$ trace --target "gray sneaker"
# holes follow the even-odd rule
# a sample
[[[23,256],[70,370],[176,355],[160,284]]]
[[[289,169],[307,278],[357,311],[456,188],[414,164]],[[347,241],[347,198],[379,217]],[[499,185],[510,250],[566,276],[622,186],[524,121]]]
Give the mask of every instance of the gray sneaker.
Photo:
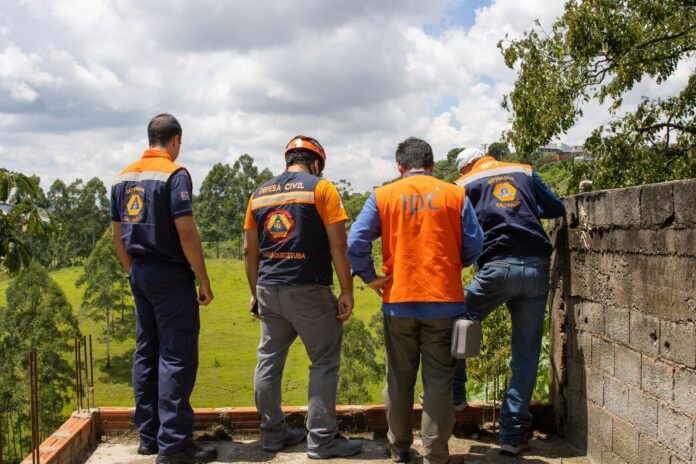
[[[362,441],[354,439],[347,439],[338,434],[328,445],[326,445],[319,449],[312,450],[308,450],[307,454],[310,459],[328,459],[336,457],[346,457],[356,455],[362,451]]]
[[[282,442],[268,444],[264,443],[262,447],[264,451],[269,452],[275,452],[280,451],[285,448],[291,446],[295,445],[305,440],[305,435],[303,431],[298,429],[292,429],[288,428],[286,431],[286,434]]]
[[[500,450],[500,454],[506,456],[511,456],[513,457],[518,455],[522,452],[529,449],[528,439],[525,437],[516,444],[502,444]]]

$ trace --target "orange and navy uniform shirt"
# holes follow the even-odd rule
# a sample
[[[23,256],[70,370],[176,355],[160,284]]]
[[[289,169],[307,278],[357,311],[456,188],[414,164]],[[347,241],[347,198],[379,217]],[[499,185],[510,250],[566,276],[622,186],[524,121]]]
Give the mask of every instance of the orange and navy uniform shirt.
[[[552,246],[541,222],[541,218],[555,218],[565,214],[565,205],[544,183],[530,165],[496,161],[493,157],[487,156],[475,162],[470,171],[454,182],[464,189],[475,210],[484,232],[484,244],[483,251],[477,263],[480,268],[488,262],[509,257],[550,257]]]
[[[332,261],[326,226],[348,219],[337,190],[331,182],[304,172],[286,172],[260,186],[252,195],[248,204],[244,229],[257,231],[260,244],[259,284],[288,284],[292,285],[311,284],[331,285],[333,280]]]
[[[461,275],[462,268],[473,263],[480,253],[483,234],[463,189],[435,178],[428,171],[413,171],[400,180],[377,189],[368,199],[350,231],[348,256],[354,273],[368,283],[376,277],[371,254],[373,241],[382,236],[383,274],[392,276],[384,290],[382,312],[395,316],[428,319],[452,317],[466,312]]]
[[[192,185],[190,176],[186,169],[174,163],[166,152],[151,149],[144,152],[141,159],[130,165],[117,176],[111,188],[110,204],[111,220],[121,223],[121,238],[129,255],[137,259],[146,256],[171,262],[187,264],[180,242],[174,219],[193,214],[192,201]]]

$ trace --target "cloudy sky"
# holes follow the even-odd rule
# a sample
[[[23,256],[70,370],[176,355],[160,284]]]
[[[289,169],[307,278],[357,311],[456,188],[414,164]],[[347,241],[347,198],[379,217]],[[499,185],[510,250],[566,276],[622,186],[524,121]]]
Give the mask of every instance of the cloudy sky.
[[[45,189],[53,180],[100,177],[108,184],[115,173],[139,156],[146,145],[146,124],[155,113],[171,112],[185,128],[180,162],[190,168],[197,187],[214,162],[232,163],[241,154],[250,153],[260,165],[278,173],[283,169],[283,146],[299,132],[318,138],[328,153],[327,178],[348,180],[359,190],[365,190],[395,176],[393,156],[396,143],[411,135],[428,139],[441,159],[450,148],[486,144],[498,139],[510,116],[499,106],[503,95],[511,90],[515,75],[505,67],[495,43],[506,34],[517,38],[538,19],[548,27],[562,12],[563,0],[261,0],[253,1],[231,0],[0,0],[0,167],[40,176]],[[561,140],[581,144],[592,128],[607,119],[602,108],[594,108]],[[685,65],[666,86],[644,81],[634,92],[627,105],[646,93],[667,94],[685,81],[690,71]]]

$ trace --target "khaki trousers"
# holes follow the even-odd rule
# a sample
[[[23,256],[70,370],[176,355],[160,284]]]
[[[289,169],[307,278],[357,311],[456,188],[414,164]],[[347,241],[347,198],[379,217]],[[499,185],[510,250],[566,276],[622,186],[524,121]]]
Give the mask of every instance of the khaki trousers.
[[[387,382],[383,395],[389,428],[388,437],[390,443],[399,450],[407,450],[413,442],[412,424],[414,396],[414,388],[420,362],[422,358],[422,377],[424,392],[421,428],[422,441],[425,451],[424,462],[430,464],[445,464],[449,458],[448,441],[452,433],[455,420],[455,412],[453,406],[452,381],[455,360],[451,357],[450,350],[452,327],[455,318],[430,319],[401,318],[385,314],[384,318]]]

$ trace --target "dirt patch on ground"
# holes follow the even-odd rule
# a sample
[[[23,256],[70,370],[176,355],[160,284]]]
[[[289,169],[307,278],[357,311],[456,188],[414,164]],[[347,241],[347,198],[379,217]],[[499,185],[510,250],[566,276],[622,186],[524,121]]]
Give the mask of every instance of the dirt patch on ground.
[[[479,439],[452,437],[449,443],[451,455],[459,462],[470,464],[515,463],[541,464],[545,463],[570,464],[590,464],[589,459],[578,455],[566,442],[556,437],[531,441],[531,449],[518,458],[508,458],[499,455],[497,443],[494,437],[487,436]],[[324,461],[309,460],[306,455],[306,443],[302,443],[278,453],[267,453],[262,450],[259,435],[235,435],[223,440],[205,442],[217,448],[219,455],[217,463],[315,463]],[[87,460],[87,464],[153,464],[156,458],[137,455],[137,435],[131,434],[126,436],[110,437],[97,447]],[[387,441],[383,439],[373,439],[371,434],[355,434],[350,437],[363,439],[364,449],[362,453],[351,458],[326,461],[337,464],[347,464],[359,461],[374,463],[392,463],[385,452]],[[422,448],[420,439],[416,437],[413,447],[415,464],[422,462],[420,455]],[[220,431],[212,430],[208,432],[213,436]]]

